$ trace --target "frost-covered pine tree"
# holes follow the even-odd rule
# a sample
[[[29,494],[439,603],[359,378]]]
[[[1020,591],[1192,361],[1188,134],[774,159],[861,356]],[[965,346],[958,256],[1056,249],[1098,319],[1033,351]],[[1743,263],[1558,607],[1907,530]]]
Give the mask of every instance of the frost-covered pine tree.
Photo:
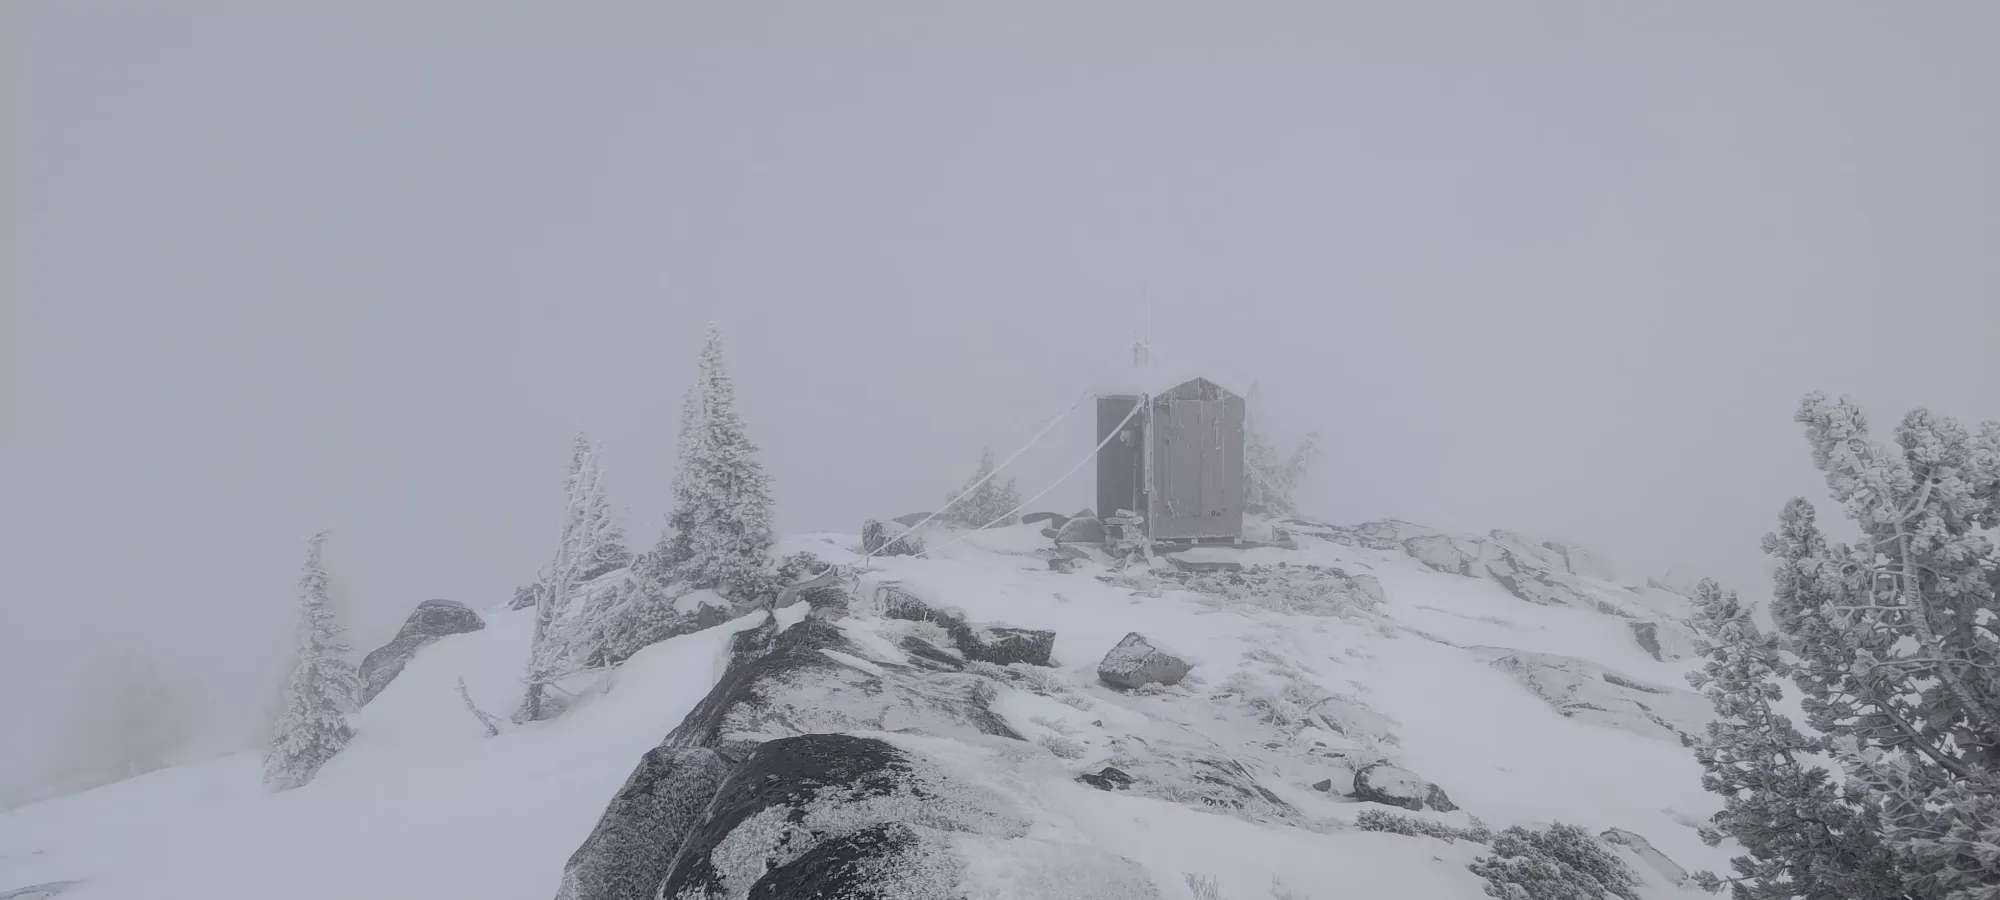
[[[719,332],[710,324],[699,361],[698,378],[683,417],[681,469],[676,482],[676,508],[670,520],[674,533],[672,572],[689,587],[728,589],[759,581],[767,566],[767,551],[773,542],[771,485],[736,407],[733,381],[725,368]]]
[[[1724,806],[1702,838],[1713,847],[1726,835],[1743,845],[1747,853],[1732,860],[1735,877],[1726,880],[1736,900],[1789,900],[1794,897],[1841,897],[1856,900],[1884,900],[1901,896],[1900,881],[1878,834],[1879,823],[1866,803],[1842,794],[1828,771],[1810,762],[1811,755],[1828,749],[1824,736],[1807,736],[1773,706],[1783,696],[1779,679],[1791,673],[1775,634],[1761,633],[1734,591],[1725,591],[1713,580],[1702,580],[1694,591],[1695,619],[1707,663],[1688,680],[1708,698],[1717,713],[1695,751],[1704,770],[1703,787],[1724,797]],[[1782,560],[1776,580],[1779,592],[1804,589],[1794,560]],[[1714,891],[1726,882],[1710,873],[1699,873],[1698,882]],[[1810,528],[1810,506],[1803,504]]]
[[[1282,453],[1263,431],[1257,385],[1253,383],[1246,401],[1245,432],[1245,500],[1250,509],[1276,516],[1298,515],[1298,491],[1308,469],[1319,452],[1319,435],[1308,432],[1290,454]]]
[[[996,468],[994,453],[988,446],[983,451],[979,467],[966,483],[946,497],[946,501],[967,494],[939,517],[950,523],[976,528],[992,524],[1003,526],[1014,524],[1018,520],[1011,515],[1021,502],[1014,478],[1003,482],[993,476]]]
[[[2000,900],[2000,602],[2000,557],[1985,532],[2000,525],[2000,423],[1988,423],[1975,441],[1956,421],[1919,409],[1903,418],[1894,451],[1870,442],[1866,418],[1851,401],[1814,394],[1803,401],[1796,419],[1805,425],[1814,461],[1861,538],[1852,546],[1826,546],[1796,504],[1786,511],[1791,534],[1773,540],[1782,560],[1795,554],[1797,571],[1813,576],[1804,588],[1775,598],[1773,613],[1801,660],[1797,679],[1810,726],[1827,736],[1850,782],[1880,808],[1885,836],[1911,896],[1971,900]]]
[[[355,668],[343,656],[349,649],[339,638],[341,630],[330,607],[327,578],[320,559],[326,531],[309,538],[306,563],[300,581],[300,609],[294,669],[284,691],[283,706],[264,757],[264,781],[273,790],[284,790],[309,783],[321,766],[346,746],[352,734],[344,715],[358,699],[359,683]]]
[[[527,688],[519,716],[524,722],[547,718],[551,711],[545,702],[545,686],[569,673],[596,643],[603,642],[611,611],[612,585],[592,584],[594,580],[629,565],[631,556],[624,546],[624,534],[606,498],[596,448],[580,433],[573,444],[572,460],[566,481],[567,503],[557,551],[542,580],[544,587],[537,595],[536,621],[526,678]]]

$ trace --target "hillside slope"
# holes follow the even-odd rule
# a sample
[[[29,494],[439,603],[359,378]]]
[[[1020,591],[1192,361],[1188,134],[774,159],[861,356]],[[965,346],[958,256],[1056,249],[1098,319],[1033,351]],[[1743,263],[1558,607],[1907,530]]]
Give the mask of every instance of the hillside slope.
[[[410,897],[544,900],[557,895],[573,852],[603,834],[606,808],[646,751],[704,724],[708,745],[728,748],[801,733],[839,731],[895,746],[968,798],[966,816],[936,824],[951,890],[976,898],[1188,897],[1187,874],[1214,877],[1224,898],[1271,898],[1275,879],[1298,897],[1481,898],[1483,883],[1464,868],[1485,846],[1354,829],[1357,813],[1389,808],[1355,798],[1355,771],[1387,762],[1440,787],[1456,810],[1405,813],[1455,827],[1563,822],[1635,833],[1685,868],[1723,868],[1725,852],[1703,846],[1691,824],[1714,809],[1683,736],[1699,732],[1708,710],[1683,684],[1690,661],[1675,658],[1686,601],[1664,590],[1619,587],[1577,554],[1504,534],[1452,537],[1398,522],[1343,528],[1294,521],[1299,548],[1200,552],[1250,567],[1246,572],[1124,578],[1097,561],[1051,572],[1049,543],[1033,525],[982,533],[925,558],[878,558],[839,611],[797,605],[670,640],[641,652],[561,718],[488,738],[454,693],[461,675],[483,707],[500,713],[515,700],[530,614],[485,609],[487,628],[427,645],[355,720],[356,741],[304,789],[264,793],[254,755],[166,771],[0,815],[0,896],[24,886],[75,881],[63,900]],[[895,604],[909,598],[959,619],[1055,631],[1051,667],[971,665]],[[831,668],[759,685],[754,716],[716,685],[751,638],[772,645],[816,627],[827,637],[804,648]],[[1132,631],[1194,664],[1187,681],[1128,692],[1100,681],[1098,663]],[[778,549],[856,563],[857,537],[797,536]],[[1649,899],[1684,896],[1667,869],[1624,849]],[[710,880],[740,897],[759,873],[729,874],[718,861]]]

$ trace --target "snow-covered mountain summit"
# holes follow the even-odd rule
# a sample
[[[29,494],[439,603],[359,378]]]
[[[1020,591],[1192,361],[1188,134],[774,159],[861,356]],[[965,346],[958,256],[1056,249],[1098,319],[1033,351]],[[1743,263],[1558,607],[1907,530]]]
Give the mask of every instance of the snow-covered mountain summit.
[[[1189,898],[1213,886],[1222,898],[1479,898],[1486,883],[1467,869],[1494,830],[1563,821],[1604,835],[1637,876],[1640,898],[1682,897],[1678,868],[1723,868],[1725,852],[1703,846],[1694,826],[1714,808],[1686,742],[1709,718],[1707,703],[1685,687],[1688,600],[1664,588],[1627,586],[1583,548],[1508,535],[1458,536],[1393,521],[1346,527],[1286,520],[1293,547],[1193,551],[1148,570],[1121,570],[1090,554],[1056,554],[1040,523],[981,532],[922,556],[875,557],[849,584],[653,645],[587,687],[560,718],[487,735],[457,691],[494,710],[517,696],[534,612],[481,609],[485,626],[418,644],[353,721],[356,739],[305,787],[275,795],[261,788],[253,754],[162,772],[0,815],[0,891],[64,884],[63,898],[619,898],[628,897]],[[811,534],[782,541],[776,554],[806,551],[837,565],[862,564],[857,535]]]

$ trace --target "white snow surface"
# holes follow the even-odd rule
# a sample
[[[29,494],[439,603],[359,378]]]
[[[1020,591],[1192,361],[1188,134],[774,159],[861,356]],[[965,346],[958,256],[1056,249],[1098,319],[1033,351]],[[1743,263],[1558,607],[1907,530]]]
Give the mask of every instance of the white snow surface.
[[[1657,662],[1635,644],[1626,618],[1586,609],[1524,602],[1490,580],[1433,570],[1404,552],[1355,548],[1301,535],[1297,551],[1263,548],[1243,554],[1245,564],[1315,564],[1379,578],[1386,599],[1375,616],[1345,619],[1225,604],[1164,585],[1120,584],[1101,564],[1054,574],[1034,551],[1049,544],[1035,525],[982,532],[929,558],[875,558],[843,627],[865,658],[840,658],[863,673],[903,662],[894,639],[907,624],[876,619],[869,600],[886,582],[981,621],[1055,630],[1056,694],[1005,687],[992,707],[1029,742],[890,735],[883,737],[987,780],[1029,824],[1024,839],[964,835],[965,893],[980,900],[1020,900],[1090,894],[1089,886],[1051,884],[1093,870],[1111,885],[1133,870],[1148,873],[1163,899],[1188,898],[1187,873],[1212,876],[1231,900],[1271,898],[1274,877],[1301,897],[1481,899],[1483,883],[1464,867],[1484,846],[1352,829],[1354,814],[1372,807],[1310,786],[1327,777],[1345,791],[1352,773],[1307,753],[1314,742],[1373,753],[1444,788],[1462,812],[1410,814],[1463,826],[1474,814],[1491,827],[1557,821],[1636,833],[1682,868],[1725,870],[1729,849],[1704,847],[1691,823],[1715,810],[1690,751],[1671,738],[1566,715],[1492,662],[1495,648],[1581,660],[1575,672],[1607,671],[1646,685],[1681,690],[1693,661]],[[482,900],[548,900],[565,864],[637,761],[705,695],[725,666],[729,637],[764,620],[765,612],[645,649],[602,684],[564,685],[581,695],[561,718],[487,736],[454,692],[460,675],[483,710],[505,715],[518,701],[533,611],[482,610],[488,628],[425,646],[386,690],[352,720],[357,737],[306,786],[274,795],[262,788],[256,753],[168,770],[0,814],[0,892],[45,882],[83,880],[64,900],[225,900],[478,897]],[[1094,790],[1073,777],[1103,767],[1129,739],[1216,747],[1234,756],[1298,813],[1297,822],[1256,821],[1148,795]],[[1156,693],[1116,691],[1096,681],[1098,661],[1133,630],[1196,663],[1187,683]],[[806,550],[843,565],[860,562],[855,535],[809,534],[781,541],[774,554]],[[1619,848],[1650,899],[1699,896],[1670,885],[1629,848]],[[1697,733],[1699,711],[1676,693],[1652,710]],[[1298,698],[1324,697],[1323,717],[1346,736],[1284,714]],[[1593,584],[1627,603],[1646,603],[1627,588]],[[783,626],[797,623],[804,604],[778,611]]]

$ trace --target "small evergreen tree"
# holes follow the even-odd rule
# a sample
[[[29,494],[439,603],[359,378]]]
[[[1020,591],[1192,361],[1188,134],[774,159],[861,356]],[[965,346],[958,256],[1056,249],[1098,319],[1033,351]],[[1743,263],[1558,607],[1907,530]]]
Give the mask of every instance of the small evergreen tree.
[[[669,554],[674,576],[690,587],[723,590],[757,581],[767,567],[767,551],[773,542],[771,486],[736,408],[733,381],[725,368],[719,332],[711,325],[700,357],[697,382],[684,409],[681,443],[681,469],[676,482],[676,508],[670,521],[674,535]]]
[[[1004,483],[993,477],[996,467],[993,451],[988,447],[983,450],[979,467],[963,486],[946,496],[947,502],[965,493],[964,497],[938,517],[952,524],[976,528],[994,524],[1002,526],[1016,524],[1019,519],[1012,515],[1021,502],[1016,481],[1010,478]]]
[[[526,722],[549,717],[551,712],[544,703],[546,685],[566,675],[596,642],[601,644],[610,615],[610,586],[592,584],[592,580],[630,564],[623,534],[607,501],[595,448],[583,435],[577,435],[566,485],[568,498],[557,552],[542,582],[544,589],[537,594],[537,615],[526,680],[528,686],[518,718]]]
[[[1319,435],[1308,432],[1290,454],[1282,453],[1263,431],[1257,385],[1253,383],[1246,401],[1245,430],[1245,502],[1251,510],[1277,516],[1298,515],[1298,491],[1311,464],[1319,453]]]
[[[300,581],[300,612],[294,669],[285,691],[282,710],[264,757],[265,785],[276,791],[308,784],[323,764],[345,747],[352,735],[344,714],[355,707],[360,685],[355,668],[343,656],[350,649],[338,639],[341,632],[330,606],[327,577],[320,560],[326,532],[322,531],[309,539],[307,560]]]

